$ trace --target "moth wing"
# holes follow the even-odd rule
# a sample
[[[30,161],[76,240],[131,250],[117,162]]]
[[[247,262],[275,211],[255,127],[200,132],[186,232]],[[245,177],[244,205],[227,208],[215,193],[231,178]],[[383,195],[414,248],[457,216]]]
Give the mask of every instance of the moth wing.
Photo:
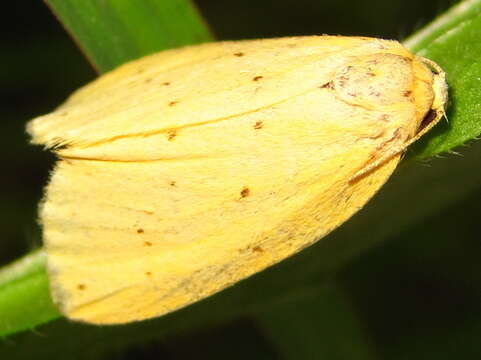
[[[32,142],[52,147],[66,145],[75,146],[75,150],[108,142],[113,139],[143,136],[169,131],[173,128],[193,126],[224,119],[268,107],[327,83],[336,71],[353,56],[364,54],[398,53],[403,56],[413,57],[398,42],[367,38],[355,38],[324,36],[212,43],[161,52],[126,64],[92,82],[76,92],[60,107],[50,114],[38,118],[29,123],[28,130],[33,136]],[[127,152],[115,156],[126,158],[130,156]],[[77,156],[69,153],[65,151],[64,155]]]
[[[330,90],[317,88],[312,92],[251,114],[193,128],[183,128],[170,140],[160,133],[158,140],[177,147],[177,157],[147,161],[113,161],[65,158],[58,163],[48,188],[41,215],[53,296],[65,314],[70,318],[95,323],[122,323],[161,315],[187,305],[216,292],[293,254],[333,230],[362,206],[387,179],[397,164],[398,155],[365,176],[350,182],[355,173],[367,165],[383,145],[401,139],[386,137],[387,131],[378,125],[378,112],[351,106],[335,98]],[[357,122],[357,127],[338,120],[339,111]],[[414,115],[412,110],[400,114],[398,109],[390,115],[394,117]],[[329,100],[329,110],[318,105]],[[198,149],[195,157],[190,149]]]
[[[432,104],[431,73],[425,68],[419,78],[413,70],[414,58],[397,43],[363,38],[314,37],[290,40],[232,43],[184,49],[184,56],[207,48],[206,54],[219,50],[221,58],[170,66],[161,54],[150,71],[158,71],[157,86],[148,86],[133,73],[144,60],[129,64],[83,89],[56,112],[33,121],[29,128],[35,142],[52,146],[66,144],[56,152],[61,159],[51,179],[41,213],[53,298],[69,318],[95,323],[122,323],[165,314],[216,292],[306,247],[338,226],[361,207],[387,179],[399,161],[399,153],[416,133],[419,123]],[[162,86],[173,90],[159,90],[165,74],[179,75],[177,87]],[[244,59],[245,73],[239,73],[239,66],[230,59]],[[420,107],[414,94],[421,93],[417,87],[427,94]],[[247,57],[250,51],[258,52],[255,62]],[[298,43],[299,49],[289,53],[292,43]],[[175,94],[184,96],[177,104]],[[131,70],[129,77],[121,74]]]

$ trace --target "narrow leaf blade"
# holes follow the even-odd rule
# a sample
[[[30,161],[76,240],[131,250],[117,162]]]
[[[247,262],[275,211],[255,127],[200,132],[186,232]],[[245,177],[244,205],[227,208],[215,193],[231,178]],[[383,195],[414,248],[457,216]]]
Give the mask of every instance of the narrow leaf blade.
[[[100,73],[106,72],[127,61],[152,53],[173,47],[204,42],[212,40],[209,30],[196,10],[188,0],[145,0],[141,1],[119,0],[45,0],[52,10],[77,42],[88,58]]]

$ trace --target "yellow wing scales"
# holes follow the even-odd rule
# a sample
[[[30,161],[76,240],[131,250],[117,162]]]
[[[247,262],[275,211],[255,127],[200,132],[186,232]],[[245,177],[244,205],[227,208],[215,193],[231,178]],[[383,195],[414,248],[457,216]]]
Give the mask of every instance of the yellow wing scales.
[[[34,142],[49,145],[68,144],[56,151],[60,158],[52,176],[40,214],[44,232],[53,297],[67,316],[73,319],[95,323],[122,323],[162,315],[210,295],[295,253],[332,231],[366,203],[395,170],[403,146],[415,137],[424,116],[431,108],[438,91],[432,87],[433,73],[396,42],[364,38],[306,37],[210,44],[164,52],[127,64],[80,90],[54,113],[34,120],[29,127]]]

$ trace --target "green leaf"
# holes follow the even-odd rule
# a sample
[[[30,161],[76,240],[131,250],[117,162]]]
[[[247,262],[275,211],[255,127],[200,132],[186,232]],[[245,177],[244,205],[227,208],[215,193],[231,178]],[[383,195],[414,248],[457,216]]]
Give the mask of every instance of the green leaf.
[[[47,2],[99,72],[106,72],[127,61],[162,50],[179,46],[204,42],[212,40],[209,30],[189,0],[144,0],[140,1],[124,0],[47,0]]]
[[[461,3],[446,13],[441,17],[405,41],[404,44],[418,54],[433,60],[439,64],[447,74],[450,101],[447,110],[447,121],[442,121],[413,147],[412,156],[419,159],[432,156],[436,154],[448,151],[468,141],[476,138],[481,132],[481,98],[479,90],[481,86],[481,0],[469,0]]]
[[[51,301],[48,291],[48,279],[45,270],[45,254],[41,251],[35,251],[21,259],[1,269],[0,274],[0,336],[20,331],[56,318],[60,315]]]

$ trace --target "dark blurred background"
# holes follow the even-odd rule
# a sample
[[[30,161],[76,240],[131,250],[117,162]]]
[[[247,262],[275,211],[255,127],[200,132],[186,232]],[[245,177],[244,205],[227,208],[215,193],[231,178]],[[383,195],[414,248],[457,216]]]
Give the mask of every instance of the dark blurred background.
[[[339,274],[338,285],[349,300],[349,307],[356,311],[375,357],[365,356],[359,358],[398,359],[481,359],[481,318],[480,311],[481,289],[480,254],[478,225],[481,203],[474,201],[464,201],[448,209],[355,259]],[[7,1],[2,4],[0,87],[1,116],[0,153],[3,169],[0,179],[0,225],[2,232],[0,243],[0,264],[6,264],[40,245],[40,232],[35,220],[37,206],[54,160],[52,156],[37,147],[29,146],[24,127],[28,119],[51,110],[67,97],[70,92],[97,76],[45,4],[38,0]],[[323,1],[309,0],[197,0],[196,4],[219,39],[234,39],[316,34],[362,35],[398,39],[402,39],[431,20],[455,2],[442,0],[327,0]],[[219,327],[184,334],[161,342],[133,348],[112,358],[133,359],[213,359],[222,358],[239,359],[249,357],[263,359],[283,359],[282,350],[258,325],[254,319],[239,319]],[[340,359],[338,350],[332,350],[330,359]],[[470,198],[479,198],[479,191]],[[336,349],[344,347],[341,340]],[[329,337],[328,333],[318,335]]]

